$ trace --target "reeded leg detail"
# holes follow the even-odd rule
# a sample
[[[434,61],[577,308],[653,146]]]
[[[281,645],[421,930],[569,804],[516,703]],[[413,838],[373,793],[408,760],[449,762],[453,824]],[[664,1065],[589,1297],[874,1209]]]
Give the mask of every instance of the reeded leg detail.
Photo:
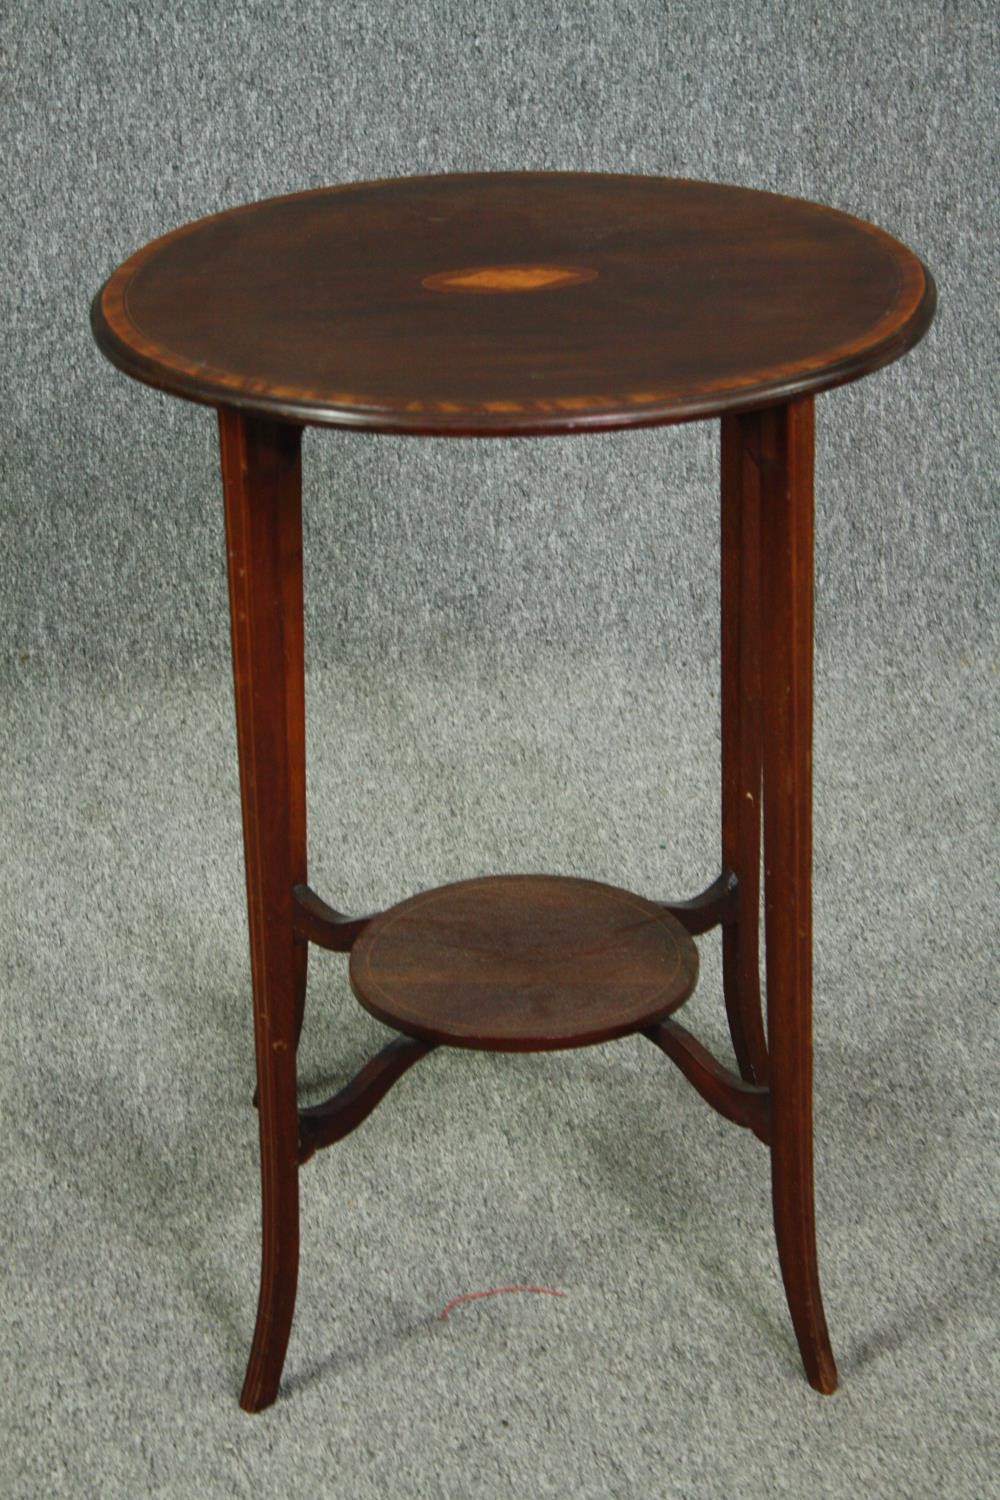
[[[823,1311],[815,1239],[812,1124],[811,927],[811,845],[813,566],[813,400],[806,398],[760,414],[762,670],[763,696],[763,790],[767,999],[771,1102],[772,1195],[778,1254],[791,1316],[809,1383],[824,1394],[836,1390],[837,1374]]]
[[[301,428],[221,410],[219,417],[225,511],[234,679],[250,939],[259,1112],[262,1198],[262,1254],[259,1302],[251,1353],[239,1404],[247,1411],[259,1411],[276,1398],[293,1317],[298,1269],[298,1120],[296,1100],[296,1050],[305,984],[304,944],[297,943],[293,930],[293,885],[305,879],[305,815],[302,653],[300,462]]]
[[[288,753],[289,839],[289,862],[293,887],[307,883],[307,834],[303,560],[301,509],[301,429],[292,428],[295,438],[285,433],[287,470],[281,496],[279,521],[280,603],[284,657],[285,707]],[[301,1034],[306,1000],[309,944],[303,935],[296,933],[294,945],[296,1044]]]
[[[761,770],[760,537],[761,482],[759,464],[761,413],[722,417],[721,428],[721,621],[722,864],[735,872],[738,880],[736,920],[725,925],[722,932],[723,986],[728,1022],[739,1069],[745,1081],[765,1085],[768,1080],[768,1062],[761,1003],[759,967]]]

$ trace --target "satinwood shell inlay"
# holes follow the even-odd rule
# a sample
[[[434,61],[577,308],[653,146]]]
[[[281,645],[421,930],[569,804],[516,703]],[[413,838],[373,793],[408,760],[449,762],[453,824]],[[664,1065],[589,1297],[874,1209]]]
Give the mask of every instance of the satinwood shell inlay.
[[[423,278],[422,285],[431,290],[450,292],[483,293],[520,293],[561,288],[594,280],[598,274],[597,270],[587,267],[539,264],[477,266],[429,274]]]

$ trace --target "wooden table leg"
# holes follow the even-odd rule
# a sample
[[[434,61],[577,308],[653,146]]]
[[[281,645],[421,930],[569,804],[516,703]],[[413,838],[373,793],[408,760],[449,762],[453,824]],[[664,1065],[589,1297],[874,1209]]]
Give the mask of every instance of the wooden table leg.
[[[305,961],[293,931],[293,886],[306,880],[304,712],[300,451],[301,428],[224,409],[218,414],[225,507],[232,645],[252,975],[262,1181],[262,1263],[257,1321],[240,1403],[245,1410],[258,1411],[275,1400],[293,1318],[298,1268],[298,1123],[296,1099],[296,1049],[305,989]]]
[[[737,919],[722,927],[723,988],[729,1026],[740,1074],[748,1082],[765,1085],[769,1075],[761,1002],[759,965],[761,783],[760,538],[761,482],[759,464],[761,414],[751,413],[721,418],[721,615],[722,865],[737,875]]]
[[[808,397],[760,413],[758,458],[761,487],[761,572],[764,867],[768,1045],[770,1059],[772,1195],[777,1247],[790,1312],[809,1383],[822,1392],[831,1393],[838,1383],[820,1293],[815,1237],[812,1128],[811,915],[812,644],[813,640],[813,399]]]

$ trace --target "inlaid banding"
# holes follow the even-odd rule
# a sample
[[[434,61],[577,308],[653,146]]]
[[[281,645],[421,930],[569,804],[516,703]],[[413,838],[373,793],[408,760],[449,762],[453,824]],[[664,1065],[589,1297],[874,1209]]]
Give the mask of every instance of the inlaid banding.
[[[934,283],[917,257],[883,231],[822,205],[741,188],[673,179],[593,173],[457,173],[346,184],[241,206],[173,230],[131,256],[104,285],[90,314],[97,342],[114,364],[156,388],[215,406],[231,405],[279,420],[375,431],[451,436],[527,435],[651,425],[749,410],[840,385],[896,359],[919,340],[934,315]]]
[[[597,270],[587,267],[546,264],[514,264],[477,266],[428,274],[421,281],[425,288],[436,291],[478,293],[511,293],[549,290],[592,281],[598,276]]]

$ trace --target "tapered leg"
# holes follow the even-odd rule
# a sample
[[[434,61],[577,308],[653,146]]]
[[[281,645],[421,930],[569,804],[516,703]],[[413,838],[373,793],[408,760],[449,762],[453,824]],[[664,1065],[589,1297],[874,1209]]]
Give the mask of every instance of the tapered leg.
[[[298,1260],[298,1123],[296,1099],[296,1049],[305,969],[293,932],[292,885],[305,878],[305,826],[302,643],[300,453],[301,428],[221,410],[219,416],[226,527],[233,660],[252,975],[262,1181],[262,1263],[257,1320],[240,1405],[251,1412],[271,1404],[277,1393],[294,1311]]]
[[[770,1054],[772,1194],[778,1253],[791,1316],[809,1383],[825,1394],[836,1389],[837,1375],[822,1307],[815,1239],[812,1130],[811,923],[811,845],[813,570],[813,399],[808,397],[760,414],[762,668],[763,700],[763,800],[768,1044]]]
[[[750,1083],[767,1084],[768,1066],[761,1003],[759,970],[761,767],[760,552],[760,414],[725,416],[721,424],[721,607],[722,864],[737,874],[737,920],[722,927],[723,988],[730,1031],[741,1076]]]

